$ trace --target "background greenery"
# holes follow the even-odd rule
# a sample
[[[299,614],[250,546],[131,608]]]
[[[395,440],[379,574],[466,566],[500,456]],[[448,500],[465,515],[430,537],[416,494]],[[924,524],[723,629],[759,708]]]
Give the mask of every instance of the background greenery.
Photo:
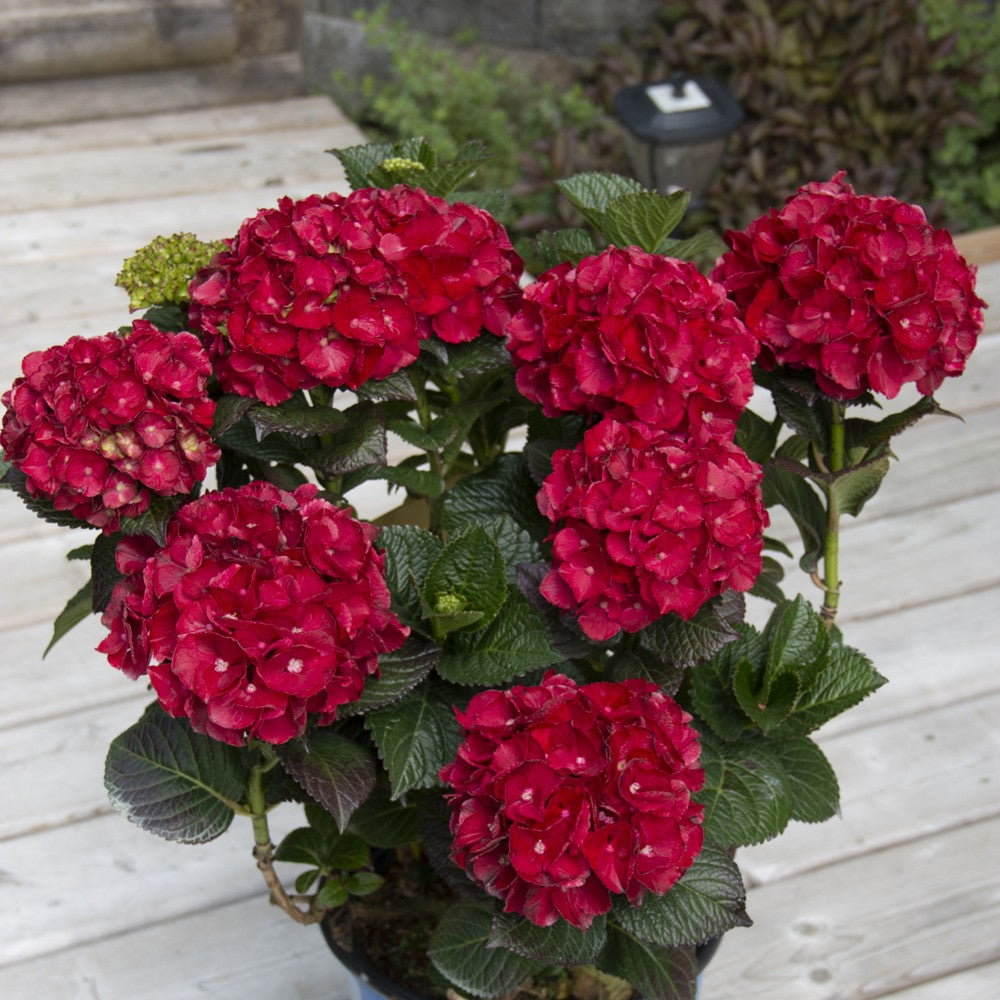
[[[352,89],[360,123],[373,138],[395,139],[422,134],[447,157],[469,140],[482,139],[494,157],[476,177],[476,187],[506,190],[510,203],[498,213],[516,235],[580,220],[551,184],[554,179],[587,169],[630,173],[610,107],[615,91],[636,81],[662,79],[678,68],[725,81],[745,108],[747,119],[731,140],[723,166],[709,192],[707,212],[687,225],[740,228],[812,179],[826,179],[843,167],[857,189],[921,203],[935,222],[956,231],[1000,223],[1000,15],[993,0],[663,0],[651,24],[609,45],[599,60],[536,59],[530,66],[516,55],[506,58],[466,33],[445,44],[388,18],[384,11],[359,15],[371,45],[387,56],[391,72],[338,83]]]

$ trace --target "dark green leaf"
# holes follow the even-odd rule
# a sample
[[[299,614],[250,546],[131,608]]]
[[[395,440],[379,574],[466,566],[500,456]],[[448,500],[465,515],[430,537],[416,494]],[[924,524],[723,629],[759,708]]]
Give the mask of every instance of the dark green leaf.
[[[381,875],[370,871],[357,871],[349,875],[344,881],[345,888],[351,895],[364,896],[376,891],[384,884],[385,880]]]
[[[124,576],[118,571],[115,559],[118,542],[121,536],[117,534],[111,535],[100,534],[93,545],[91,557],[92,609],[95,613],[103,613],[109,602],[115,585]]]
[[[694,798],[705,806],[704,823],[706,841],[723,849],[760,843],[783,832],[790,818],[791,805],[784,780],[784,772],[769,744],[758,738],[747,737],[738,741],[721,743],[703,737],[701,762],[705,772],[705,786]]]
[[[533,563],[540,558],[541,552],[540,548],[527,531],[521,527],[507,514],[484,518],[482,526],[489,536],[497,544],[506,565],[508,583],[516,584],[518,565]]]
[[[556,186],[593,226],[600,230],[602,226],[605,210],[611,200],[622,195],[643,191],[642,186],[635,180],[610,173],[586,172],[574,176],[570,178],[556,181]]]
[[[765,465],[762,492],[765,505],[769,507],[778,504],[785,508],[792,517],[801,535],[805,552],[800,560],[800,566],[809,573],[816,568],[825,543],[826,531],[826,513],[819,497],[804,479],[770,461]]]
[[[320,833],[310,827],[301,827],[292,830],[285,836],[277,847],[274,856],[275,860],[282,862],[323,866],[325,862],[325,848],[324,839]]]
[[[394,152],[394,144],[390,142],[378,142],[337,149],[330,149],[325,151],[336,156],[344,169],[347,180],[353,190],[372,186],[371,173],[379,164],[392,155],[401,155]]]
[[[166,332],[180,332],[188,329],[188,316],[186,310],[175,304],[157,304],[146,310],[143,315],[144,320],[151,323],[160,330]]]
[[[439,441],[418,423],[408,419],[389,420],[386,424],[387,430],[393,432],[405,441],[415,447],[425,451],[436,451],[439,446]]]
[[[250,408],[258,402],[253,398],[230,394],[220,396],[216,403],[213,420],[212,435],[216,439],[236,425],[245,415]]]
[[[69,561],[90,561],[94,548],[93,543],[75,547],[66,553],[66,559]]]
[[[488,469],[461,479],[450,491],[445,500],[443,514],[443,527],[451,534],[471,524],[479,523],[486,517],[508,515],[537,539],[543,538],[548,533],[549,523],[539,515],[536,498],[537,489],[528,472],[522,455],[504,454]]]
[[[314,729],[306,739],[294,740],[278,748],[279,755],[284,766],[292,776],[334,819],[339,830],[344,831],[356,808],[367,799],[375,785],[376,775],[375,763],[368,751],[355,742],[328,729]]]
[[[688,667],[709,657],[738,636],[737,625],[744,619],[745,603],[743,595],[735,591],[728,591],[705,603],[690,620],[686,621],[674,613],[669,613],[638,633],[641,646],[676,667]]]
[[[699,944],[736,926],[749,926],[751,922],[745,910],[746,895],[740,870],[723,850],[705,845],[692,865],[667,893],[660,895],[647,894],[639,907],[632,906],[623,899],[615,903],[613,918],[621,927],[641,940],[665,947]]]
[[[248,419],[242,419],[224,432],[215,435],[217,442],[222,448],[232,451],[245,458],[268,462],[295,463],[302,460],[307,453],[302,438],[279,431],[271,432],[263,441],[258,437],[258,433]]]
[[[401,699],[421,682],[435,666],[442,652],[439,646],[411,635],[401,648],[393,652],[381,654],[379,658],[380,677],[367,679],[362,695],[356,700],[339,707],[338,717],[345,718],[389,705]]]
[[[812,685],[803,691],[792,715],[777,732],[780,736],[802,735],[813,731],[826,722],[861,701],[885,683],[886,679],[875,670],[868,658],[854,648],[837,645],[831,648],[827,663]]]
[[[776,409],[784,422],[795,431],[818,445],[825,450],[828,446],[829,436],[829,403],[823,396],[810,402],[796,391],[783,385],[777,384],[770,388]]]
[[[479,997],[499,997],[511,993],[527,978],[539,969],[538,964],[505,949],[486,947],[492,932],[492,908],[463,902],[454,905],[446,911],[431,938],[428,955],[434,966],[462,992]]]
[[[380,779],[372,795],[353,813],[348,830],[356,834],[373,847],[390,849],[418,841],[420,836],[417,820],[416,805],[412,802],[404,803],[391,800],[387,783]]]
[[[331,909],[343,905],[348,899],[348,893],[341,879],[331,877],[327,879],[323,886],[317,894],[316,905],[325,909]]]
[[[791,805],[791,819],[812,823],[825,821],[838,813],[839,807],[839,786],[833,770],[820,748],[808,738],[773,740],[773,749],[776,757],[783,770]]]
[[[711,231],[702,231],[689,238],[682,240],[663,239],[655,252],[684,261],[695,261],[700,257],[711,255],[714,259],[727,249],[717,234]]]
[[[667,694],[673,696],[677,691],[684,676],[684,669],[663,659],[656,654],[641,649],[617,651],[608,662],[605,668],[608,680],[619,681],[634,678],[650,681],[658,686]]]
[[[370,380],[362,384],[355,392],[359,399],[369,401],[393,401],[416,402],[416,393],[407,372],[403,370],[395,373],[382,380]]]
[[[780,674],[791,671],[795,673],[803,687],[810,685],[824,663],[829,647],[829,635],[823,621],[802,596],[798,595],[794,600],[777,606],[770,616],[763,633],[767,648],[761,685],[762,691],[766,693]]]
[[[765,734],[769,734],[784,722],[792,711],[799,694],[799,681],[794,673],[784,673],[773,679],[766,690],[758,689],[756,671],[747,660],[738,665],[733,678],[733,691],[742,710]]]
[[[733,677],[742,662],[748,662],[762,674],[765,644],[762,636],[750,626],[743,626],[742,635],[736,640],[724,647],[712,658],[698,665],[690,674],[690,695],[697,715],[707,723],[718,737],[729,740],[740,739],[749,727],[749,721],[736,700],[732,688]]]
[[[535,240],[532,249],[543,269],[547,270],[565,261],[576,264],[585,257],[596,254],[598,249],[591,234],[583,229],[564,229],[541,233]]]
[[[33,497],[27,490],[25,473],[12,465],[7,467],[0,481],[0,486],[12,489],[19,497],[26,508],[44,521],[66,527],[93,529],[93,525],[65,510],[57,510],[50,500],[40,497]]]
[[[883,457],[859,466],[834,474],[827,487],[836,498],[841,512],[854,516],[858,516],[866,503],[875,495],[889,469],[889,458]]]
[[[617,196],[607,203],[600,228],[610,242],[620,247],[635,245],[653,254],[663,241],[667,239],[683,218],[690,198],[690,192],[681,191],[668,195],[650,191],[640,191]]]
[[[409,789],[431,787],[439,783],[438,773],[441,767],[452,761],[461,740],[461,733],[454,715],[453,706],[441,693],[426,685],[398,703],[369,713],[365,718],[365,726],[371,734],[390,779],[393,799],[397,799]]]
[[[696,966],[693,947],[665,948],[642,941],[611,920],[608,925],[608,940],[596,964],[602,971],[625,980],[646,1000],[694,1000],[695,994]]]
[[[381,529],[376,544],[385,551],[384,575],[392,597],[392,608],[404,622],[412,627],[418,626],[423,617],[420,590],[431,567],[443,549],[443,545],[436,535],[414,525],[387,525]]]
[[[320,873],[318,869],[310,869],[299,874],[295,880],[295,888],[297,893],[304,894],[308,892],[319,877]]]
[[[134,518],[121,517],[120,530],[123,534],[130,535],[140,534],[150,536],[160,545],[165,544],[167,524],[175,512],[182,505],[182,501],[177,498],[154,497],[145,512]]]
[[[765,420],[747,408],[741,415],[738,422],[735,438],[735,443],[744,450],[753,461],[763,465],[773,453],[777,440],[779,428],[777,424]]]
[[[338,432],[345,426],[347,419],[343,412],[326,406],[306,407],[299,397],[293,397],[284,403],[275,406],[255,405],[248,411],[247,415],[256,432],[257,440],[262,441],[271,434],[278,432],[287,433],[297,437],[332,434]]]
[[[92,581],[87,581],[70,599],[54,621],[53,634],[43,653],[43,659],[58,640],[74,627],[87,618],[93,611]]]
[[[443,493],[445,486],[444,479],[436,473],[426,470],[421,470],[399,465],[377,469],[372,473],[371,478],[385,480],[406,489],[408,493],[419,496],[438,497]]]
[[[597,916],[586,932],[563,919],[550,926],[542,927],[517,914],[498,912],[493,916],[492,933],[487,947],[501,947],[527,958],[536,960],[548,965],[576,966],[593,963],[605,944],[607,932],[607,919],[602,915]]]
[[[462,869],[457,866],[452,857],[454,839],[450,829],[451,810],[441,794],[427,794],[420,800],[417,810],[419,833],[426,857],[435,872],[459,898],[469,899],[491,906],[490,899],[481,888],[470,879]]]
[[[783,602],[786,598],[780,587],[780,582],[784,577],[783,567],[774,559],[763,556],[761,572],[749,592],[752,595],[777,604]]]
[[[313,455],[309,461],[312,467],[327,475],[340,475],[370,466],[380,467],[386,465],[387,447],[385,429],[375,404],[360,403],[343,412],[347,420],[344,430],[334,435],[334,441]]]
[[[139,721],[112,741],[105,764],[105,784],[113,807],[136,825],[163,838],[184,843],[203,843],[221,835],[229,826],[234,815],[233,804],[240,800],[250,770],[246,752],[193,731],[188,721],[171,718],[155,703],[148,707]]]
[[[512,360],[503,339],[490,333],[484,333],[472,340],[461,344],[449,345],[449,355],[448,368],[451,373],[458,375],[482,374],[512,367]]]
[[[447,613],[453,610],[457,612],[481,612],[480,626],[486,626],[497,616],[507,596],[506,569],[502,553],[481,525],[474,525],[465,529],[448,541],[427,574],[422,590],[426,604],[436,614]],[[458,597],[463,603],[461,607],[441,607],[441,601]]]
[[[437,670],[440,675],[453,682],[466,685],[494,685],[504,683],[529,671],[559,662],[563,657],[551,646],[545,625],[540,615],[518,591],[511,589],[500,613],[488,628],[472,632],[457,633],[451,638],[448,649],[438,663]]]
[[[873,421],[851,417],[844,422],[845,434],[845,444],[848,450],[859,448],[869,449],[885,442],[929,414],[956,416],[943,409],[932,397],[922,396],[917,402],[903,410],[889,415],[879,421]]]

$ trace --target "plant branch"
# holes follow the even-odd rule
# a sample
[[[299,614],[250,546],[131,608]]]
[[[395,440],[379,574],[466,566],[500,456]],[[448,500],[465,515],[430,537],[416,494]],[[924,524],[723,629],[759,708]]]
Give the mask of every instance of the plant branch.
[[[253,856],[269,889],[271,902],[281,908],[296,922],[305,925],[319,922],[322,915],[315,907],[313,898],[307,910],[301,909],[293,898],[288,895],[273,866],[275,848],[271,840],[267,815],[267,808],[263,785],[263,776],[274,764],[270,760],[262,765],[256,765],[252,768],[248,779],[247,790],[248,806],[254,834]]]

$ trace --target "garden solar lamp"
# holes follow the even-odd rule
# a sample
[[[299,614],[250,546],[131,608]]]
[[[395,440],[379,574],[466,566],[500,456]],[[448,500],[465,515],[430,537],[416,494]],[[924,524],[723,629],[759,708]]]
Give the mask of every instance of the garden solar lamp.
[[[678,71],[662,82],[630,86],[618,92],[613,101],[616,115],[625,128],[625,145],[636,176],[646,188],[671,193],[680,189],[691,190],[692,205],[697,206],[721,161],[728,137],[744,118],[742,108],[725,86],[718,82]]]

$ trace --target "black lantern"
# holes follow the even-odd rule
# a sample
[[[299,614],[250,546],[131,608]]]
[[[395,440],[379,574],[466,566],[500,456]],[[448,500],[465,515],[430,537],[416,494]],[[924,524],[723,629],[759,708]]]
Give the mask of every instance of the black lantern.
[[[615,113],[626,129],[625,144],[637,178],[648,188],[669,193],[679,189],[690,189],[693,203],[698,202],[720,164],[728,137],[744,118],[742,108],[725,87],[718,82],[677,72],[667,81],[628,87],[614,95]]]

